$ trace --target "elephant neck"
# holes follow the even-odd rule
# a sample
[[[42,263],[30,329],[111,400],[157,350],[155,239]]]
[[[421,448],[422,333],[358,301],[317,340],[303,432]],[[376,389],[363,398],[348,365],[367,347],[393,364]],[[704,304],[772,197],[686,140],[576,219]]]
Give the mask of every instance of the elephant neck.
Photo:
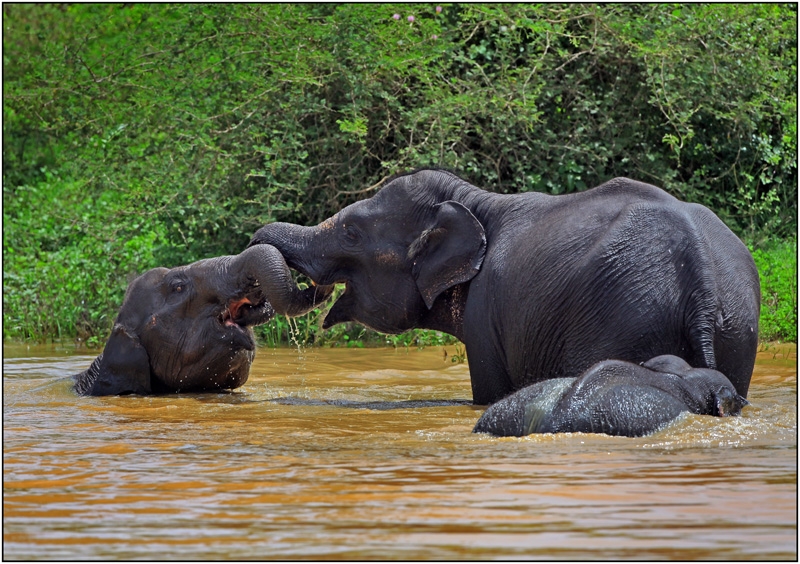
[[[462,204],[477,218],[487,232],[487,236],[491,236],[493,230],[503,223],[504,219],[513,216],[515,211],[519,206],[520,195],[510,195],[494,193],[475,186],[457,177],[452,176],[442,183],[442,187],[438,194],[438,201],[454,200]],[[530,215],[533,194],[526,194],[526,210]]]
[[[422,318],[419,328],[441,331],[450,334],[463,341],[463,316],[469,288],[469,282],[451,287],[441,294],[434,302],[433,307]]]
[[[463,180],[457,178],[445,185],[445,189],[441,193],[439,199],[443,201],[450,200],[456,201],[462,204],[480,219],[479,215],[483,215],[492,206],[498,195],[474,186]]]

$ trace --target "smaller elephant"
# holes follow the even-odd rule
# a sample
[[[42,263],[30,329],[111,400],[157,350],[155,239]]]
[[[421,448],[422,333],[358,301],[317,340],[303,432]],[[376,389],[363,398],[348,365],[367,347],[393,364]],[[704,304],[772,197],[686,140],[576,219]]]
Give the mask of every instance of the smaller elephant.
[[[333,286],[315,286],[302,291],[294,284],[289,270],[280,252],[270,245],[259,245],[237,255],[211,258],[175,268],[155,268],[137,277],[130,285],[104,350],[85,372],[73,376],[75,391],[81,395],[102,396],[107,395],[210,391],[237,388],[246,382],[255,353],[255,343],[251,327],[269,321],[276,313],[295,316],[307,313],[330,296]]]
[[[472,432],[504,436],[521,436],[536,433],[582,432],[634,437],[650,434],[664,427],[684,412],[718,416],[738,415],[748,402],[722,373],[708,368],[693,368],[681,358],[671,355],[662,355],[651,359],[641,365],[617,360],[608,360],[597,363],[577,378],[559,378],[542,381],[522,389],[490,406],[477,423]]]

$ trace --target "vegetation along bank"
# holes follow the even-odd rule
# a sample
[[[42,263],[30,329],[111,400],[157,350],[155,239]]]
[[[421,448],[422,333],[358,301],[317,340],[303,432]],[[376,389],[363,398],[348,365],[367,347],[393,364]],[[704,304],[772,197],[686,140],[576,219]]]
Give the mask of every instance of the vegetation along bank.
[[[797,4],[236,4],[4,4],[3,42],[3,331],[5,339],[73,339],[99,344],[107,336],[129,280],[150,267],[183,265],[205,257],[240,253],[257,227],[274,220],[313,225],[351,202],[372,194],[382,180],[397,172],[430,165],[455,169],[475,184],[500,193],[535,191],[558,194],[584,190],[615,176],[627,176],[661,186],[677,197],[710,206],[752,250],[762,277],[761,339],[797,341]],[[278,319],[258,330],[264,343],[371,344],[451,344],[449,336],[426,331],[397,336],[375,335],[358,326],[341,326],[322,334],[317,313],[297,320]]]

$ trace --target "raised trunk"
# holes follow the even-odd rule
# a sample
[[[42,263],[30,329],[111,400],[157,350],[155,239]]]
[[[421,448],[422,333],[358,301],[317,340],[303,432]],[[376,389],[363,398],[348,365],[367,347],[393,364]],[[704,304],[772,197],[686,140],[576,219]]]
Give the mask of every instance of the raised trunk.
[[[268,244],[258,244],[247,249],[237,257],[236,264],[242,266],[239,283],[240,288],[244,289],[244,299],[254,306],[244,313],[248,325],[253,325],[267,321],[276,313],[291,316],[302,315],[313,309],[330,295],[332,288],[321,286],[301,290],[295,285],[284,257],[278,249]],[[265,299],[267,303],[260,303]]]
[[[267,225],[257,230],[248,246],[250,248],[260,245],[271,245],[277,249],[285,262],[285,264],[307,276],[317,284],[331,284],[337,281],[321,279],[326,271],[325,257],[316,244],[320,237],[324,238],[326,222],[317,227],[305,227],[287,223],[276,222]]]

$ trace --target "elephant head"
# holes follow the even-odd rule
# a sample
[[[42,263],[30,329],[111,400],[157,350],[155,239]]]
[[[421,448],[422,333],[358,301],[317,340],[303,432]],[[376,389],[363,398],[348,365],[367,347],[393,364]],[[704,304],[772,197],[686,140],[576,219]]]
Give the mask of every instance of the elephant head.
[[[330,310],[324,322],[324,329],[343,322],[354,321],[385,333],[399,333],[415,327],[424,327],[443,330],[459,336],[458,312],[444,304],[434,311],[434,304],[438,297],[473,278],[479,271],[485,254],[486,240],[483,226],[466,206],[445,195],[464,181],[454,175],[441,171],[423,171],[401,176],[389,182],[373,197],[350,205],[315,227],[305,227],[284,223],[267,224],[255,233],[249,245],[271,244],[280,250],[288,264],[319,284],[345,283],[346,289]]]
[[[296,287],[281,254],[268,244],[246,250],[239,255],[210,258],[175,268],[155,268],[136,278],[130,285],[104,350],[86,371],[75,376],[75,389],[81,395],[111,395],[127,393],[143,394],[176,391],[206,391],[235,388],[246,382],[254,355],[255,343],[250,326],[265,323],[277,313],[293,316],[308,312],[330,295],[332,287],[317,287],[301,290]]]
[[[728,378],[717,370],[691,367],[684,359],[671,355],[662,355],[653,358],[641,365],[657,373],[671,374],[679,376],[686,384],[683,400],[691,407],[694,413],[718,416],[722,417],[739,415],[743,407],[750,403],[738,393]]]

